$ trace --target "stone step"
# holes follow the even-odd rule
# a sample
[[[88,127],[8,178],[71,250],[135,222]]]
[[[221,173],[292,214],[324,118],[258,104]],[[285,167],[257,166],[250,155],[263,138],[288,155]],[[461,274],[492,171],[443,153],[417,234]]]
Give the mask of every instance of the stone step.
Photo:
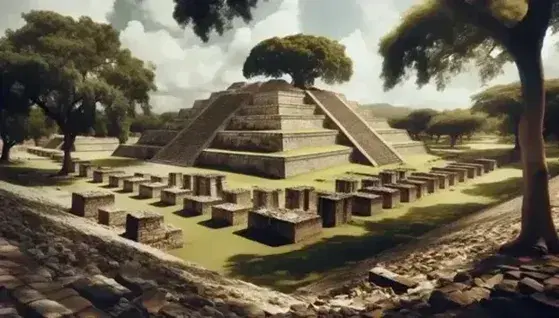
[[[318,129],[323,128],[325,116],[321,115],[310,115],[306,116],[302,115],[249,115],[247,116],[234,116],[227,126],[226,130],[291,130],[314,129]]]
[[[367,120],[368,123],[372,128],[377,129],[389,129],[391,128],[387,121],[384,119],[380,119],[374,120],[374,119],[372,120]]]
[[[389,142],[390,145],[402,155],[406,156],[413,155],[420,155],[425,154],[427,153],[426,148],[423,142],[417,141],[409,141],[405,142]]]
[[[239,115],[245,116],[250,115],[305,115],[307,116],[314,115],[315,109],[315,105],[305,104],[295,105],[297,104],[271,104],[269,105],[251,105],[243,106],[239,111]]]
[[[383,137],[388,143],[399,142],[408,142],[413,141],[410,137],[407,131],[401,129],[385,128],[378,128],[374,130]]]
[[[132,145],[121,144],[112,154],[112,156],[131,158],[134,158],[143,160],[147,160],[152,158],[158,152],[163,148],[159,146],[141,145],[136,144]]]
[[[275,90],[271,91],[265,91],[257,93],[254,95],[252,103],[254,105],[284,104],[292,104],[297,105],[304,104],[305,99],[305,95],[303,91],[290,91]]]
[[[218,149],[226,149],[242,151],[267,152],[278,152],[291,150],[306,147],[315,147],[335,145],[338,134],[337,130],[320,129],[318,130],[283,131],[281,130],[257,131],[231,131],[233,130],[222,131],[217,134],[210,147]]]
[[[326,147],[302,148],[297,150],[274,153],[261,153],[234,151],[210,148],[204,150],[201,154],[196,162],[197,166],[212,168],[226,169],[230,171],[270,178],[285,178],[305,173],[316,170],[323,169],[338,165],[350,163],[350,157],[353,151],[351,147],[336,145]]]

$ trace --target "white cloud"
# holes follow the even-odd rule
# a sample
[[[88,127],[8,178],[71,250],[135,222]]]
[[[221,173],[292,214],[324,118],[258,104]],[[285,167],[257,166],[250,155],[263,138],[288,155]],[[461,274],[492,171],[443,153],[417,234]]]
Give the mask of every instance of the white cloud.
[[[120,25],[126,26],[121,32],[121,40],[124,46],[130,48],[135,55],[156,65],[156,80],[159,90],[152,99],[157,110],[163,111],[189,107],[194,99],[207,97],[210,92],[224,89],[234,81],[243,81],[242,65],[251,48],[260,41],[273,36],[282,36],[304,32],[301,22],[304,18],[307,25],[312,25],[316,31],[339,21],[327,21],[319,14],[302,11],[299,1],[311,0],[278,0],[272,3],[263,2],[255,15],[259,19],[248,25],[235,21],[236,29],[226,32],[223,37],[213,36],[208,44],[202,43],[193,33],[192,29],[180,30],[172,18],[173,0],[145,0],[137,7],[142,14],[132,17],[121,14],[120,19],[139,19],[143,20],[119,21]],[[398,23],[403,11],[420,0],[383,1],[357,0],[345,0],[349,2],[333,1],[328,8],[334,12],[339,5],[339,14],[353,14],[340,21],[360,21],[352,32],[347,32],[344,38],[338,39],[347,47],[347,54],[354,60],[354,75],[351,81],[331,88],[363,103],[382,102],[420,107],[433,107],[438,108],[463,107],[469,105],[469,96],[481,88],[475,69],[457,76],[443,92],[437,91],[432,84],[418,90],[412,78],[389,92],[384,92],[379,77],[382,61],[377,52],[378,40]],[[106,17],[113,9],[113,3],[120,0],[89,0],[71,1],[49,0],[0,0],[0,32],[8,27],[16,28],[22,25],[20,14],[33,9],[47,9],[74,16],[88,15],[97,21],[106,21]],[[543,53],[547,77],[559,77],[559,69],[554,62],[559,56],[554,44],[559,37],[555,36],[545,42]],[[508,65],[503,74],[491,83],[505,83],[518,80],[517,72],[513,65]],[[362,9],[356,13],[345,9],[351,1]],[[317,5],[311,10],[321,10]]]

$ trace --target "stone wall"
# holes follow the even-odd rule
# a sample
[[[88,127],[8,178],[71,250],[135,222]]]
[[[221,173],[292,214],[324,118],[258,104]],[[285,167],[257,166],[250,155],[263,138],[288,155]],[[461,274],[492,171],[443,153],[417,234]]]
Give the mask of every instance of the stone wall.
[[[142,160],[149,160],[162,148],[158,146],[139,145],[135,144],[133,145],[129,145],[121,144],[112,154],[112,156],[125,157],[130,158],[134,158]]]
[[[260,116],[251,116],[253,117],[237,116],[233,117],[227,126],[227,130],[298,130],[321,129],[323,128],[324,116],[319,115],[303,116],[304,115],[290,116],[286,115],[281,117],[274,115],[264,115]]]
[[[258,93],[254,95],[253,102],[254,105],[259,105],[282,104],[293,104],[297,105],[304,104],[305,94],[304,92],[290,91],[272,91],[268,92]]]
[[[197,161],[197,165],[210,168],[227,169],[245,174],[254,175],[270,178],[285,178],[315,170],[322,169],[340,164],[346,164],[350,162],[350,155],[352,150],[349,148],[334,152],[306,155],[294,157],[265,156],[249,154],[244,154],[221,152],[203,151]]]

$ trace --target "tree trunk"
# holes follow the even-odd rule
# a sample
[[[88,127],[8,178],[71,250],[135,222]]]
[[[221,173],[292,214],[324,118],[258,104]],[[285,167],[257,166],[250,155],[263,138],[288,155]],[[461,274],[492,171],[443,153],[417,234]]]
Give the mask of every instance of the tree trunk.
[[[450,142],[450,148],[454,148],[457,142],[458,138],[458,136],[451,136],[453,135],[449,136]]]
[[[553,253],[559,252],[559,241],[552,218],[550,200],[548,178],[548,171],[545,156],[545,144],[542,133],[545,108],[544,82],[541,55],[541,45],[526,39],[520,38],[517,45],[518,49],[512,51],[519,73],[521,82],[524,107],[518,126],[518,139],[521,150],[520,152],[523,171],[523,199],[521,213],[521,231],[518,238],[502,247],[501,252],[516,255],[527,255],[532,254],[538,249],[546,248]],[[546,246],[540,246],[544,241]]]
[[[0,157],[0,161],[5,163],[10,161],[10,151],[13,146],[6,142],[3,142],[2,147],[1,155]]]
[[[520,145],[518,132],[515,132],[514,136],[515,142],[514,149],[515,151],[519,151],[520,149]]]
[[[63,147],[64,155],[62,167],[58,174],[61,175],[68,175],[70,172],[72,163],[71,152],[76,136],[72,134],[64,134],[64,140]]]

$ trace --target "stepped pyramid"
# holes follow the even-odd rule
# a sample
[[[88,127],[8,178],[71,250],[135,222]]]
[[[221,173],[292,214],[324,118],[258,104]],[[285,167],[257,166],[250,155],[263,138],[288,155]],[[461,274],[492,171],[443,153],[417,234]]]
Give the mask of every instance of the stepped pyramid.
[[[185,123],[180,133],[175,130],[145,132],[136,145],[123,145],[122,149],[115,151],[114,155],[150,159],[154,162],[182,166],[196,166],[220,169],[272,178],[286,178],[295,175],[351,162],[370,165],[382,165],[403,162],[399,152],[359,114],[356,104],[346,100],[343,95],[321,90],[299,90],[280,80],[273,80],[262,83],[235,83],[226,90],[212,94],[209,99],[195,102],[194,116],[179,118],[175,124]]]

